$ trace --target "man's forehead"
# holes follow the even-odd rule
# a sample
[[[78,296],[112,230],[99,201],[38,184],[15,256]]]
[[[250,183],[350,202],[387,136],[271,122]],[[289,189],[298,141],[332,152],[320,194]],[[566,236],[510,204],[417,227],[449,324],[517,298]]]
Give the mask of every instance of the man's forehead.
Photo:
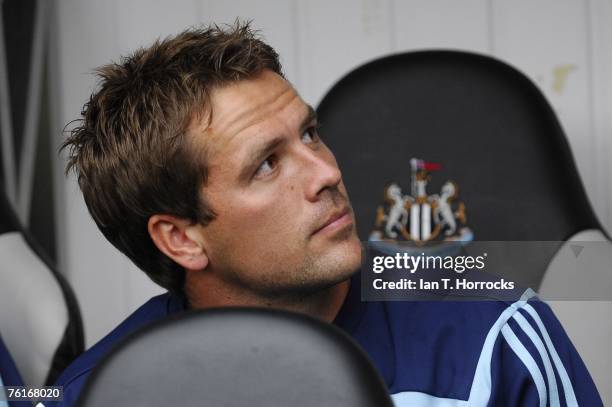
[[[268,123],[276,123],[276,119],[298,122],[311,114],[311,108],[302,101],[297,93],[290,83],[280,76],[270,71],[266,71],[254,78],[241,81],[213,90],[210,95],[211,109],[205,121],[195,126],[194,130],[204,144],[212,148],[220,142],[225,145],[231,142],[233,138],[251,128]]]

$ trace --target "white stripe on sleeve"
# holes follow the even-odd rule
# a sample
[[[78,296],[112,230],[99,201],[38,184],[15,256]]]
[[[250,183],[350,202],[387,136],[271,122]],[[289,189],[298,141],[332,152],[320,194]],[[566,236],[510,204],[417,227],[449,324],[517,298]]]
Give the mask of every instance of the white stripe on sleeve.
[[[547,402],[547,394],[546,387],[543,376],[537,364],[531,355],[517,337],[509,326],[505,324],[501,331],[503,336],[510,347],[522,362],[530,373],[538,391],[540,407],[545,407]]]

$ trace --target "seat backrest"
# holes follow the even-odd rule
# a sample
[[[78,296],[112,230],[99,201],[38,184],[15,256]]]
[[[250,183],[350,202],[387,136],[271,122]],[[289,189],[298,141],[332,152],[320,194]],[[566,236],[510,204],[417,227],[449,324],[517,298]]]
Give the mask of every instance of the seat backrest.
[[[26,385],[39,386],[53,383],[66,366],[84,350],[84,334],[79,308],[72,290],[66,281],[54,268],[20,224],[4,193],[0,193],[0,295],[0,332],[9,351]]]
[[[337,82],[322,100],[318,108],[322,136],[336,156],[356,213],[359,235],[366,241],[377,217],[377,207],[383,199],[383,187],[391,182],[400,182],[406,191],[411,177],[411,157],[442,164],[441,174],[430,178],[428,188],[433,192],[441,191],[444,181],[451,179],[459,185],[460,196],[467,208],[467,219],[476,241],[564,241],[580,231],[601,228],[587,198],[564,133],[553,111],[540,91],[526,76],[510,66],[491,57],[458,51],[420,51],[400,54],[378,59],[354,70]],[[536,290],[546,268],[559,247],[548,245],[549,250],[540,250],[530,258],[516,258],[515,269],[530,267],[533,271]]]
[[[377,218],[377,208],[383,199],[383,187],[391,182],[406,182],[401,187],[409,187],[411,174],[411,157],[442,164],[441,175],[432,176],[428,186],[432,192],[440,191],[444,181],[451,179],[459,185],[460,196],[467,209],[467,222],[475,240],[530,242],[521,245],[503,244],[508,254],[496,265],[516,273],[528,273],[529,286],[544,293],[546,299],[581,299],[585,302],[556,302],[553,306],[598,384],[604,400],[612,401],[612,392],[609,388],[612,357],[609,347],[612,335],[609,325],[612,308],[610,300],[612,245],[593,212],[578,174],[566,137],[552,109],[541,92],[526,76],[507,64],[487,56],[457,51],[422,51],[405,53],[379,59],[359,67],[345,76],[328,92],[317,109],[323,138],[335,154],[341,168],[356,214],[359,232],[363,241],[368,238]],[[602,242],[591,244],[579,261],[593,265],[577,274],[576,255],[570,247],[579,241]],[[562,295],[579,287],[588,294]],[[587,262],[584,256],[594,256]]]
[[[132,406],[154,406],[187,405],[237,407],[260,406],[323,407],[391,407],[392,403],[384,383],[364,352],[345,334],[333,326],[303,315],[286,312],[257,309],[226,308],[188,313],[153,325],[132,336],[107,357],[93,372],[81,394],[78,405],[87,407],[127,405]]]

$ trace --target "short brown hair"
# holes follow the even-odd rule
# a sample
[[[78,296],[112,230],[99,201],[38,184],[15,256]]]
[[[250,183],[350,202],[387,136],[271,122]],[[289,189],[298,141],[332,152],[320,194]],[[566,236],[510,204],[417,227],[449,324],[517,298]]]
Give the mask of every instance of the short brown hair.
[[[215,24],[204,28],[191,28],[175,36],[159,40],[149,47],[141,49],[115,63],[97,68],[100,84],[83,108],[80,119],[61,148],[70,150],[66,172],[75,171],[89,212],[104,235],[113,245],[126,255],[156,283],[175,293],[184,293],[185,270],[157,249],[148,233],[147,224],[150,217],[158,213],[170,214],[204,224],[210,222],[215,216],[200,192],[207,179],[207,171],[204,154],[194,152],[186,135],[193,118],[210,113],[210,89],[255,76],[267,69],[283,76],[278,54],[260,39],[247,23],[237,21],[234,25],[221,28]]]

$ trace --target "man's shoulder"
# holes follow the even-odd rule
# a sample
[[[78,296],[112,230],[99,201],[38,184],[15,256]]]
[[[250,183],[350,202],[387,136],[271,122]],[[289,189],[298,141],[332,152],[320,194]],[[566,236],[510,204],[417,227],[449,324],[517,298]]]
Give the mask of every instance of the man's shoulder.
[[[55,385],[63,386],[64,392],[64,405],[71,405],[76,399],[90,372],[100,361],[105,356],[116,346],[132,333],[149,324],[162,319],[171,314],[184,309],[184,302],[178,297],[169,293],[165,293],[152,298],[135,311],[107,335],[73,361],[57,380]]]
[[[529,335],[535,331],[542,335],[550,334],[558,338],[563,331],[549,306],[538,298],[530,289],[523,296],[513,301],[493,299],[474,301],[452,301],[418,302],[409,304],[395,303],[386,304],[386,316],[395,347],[407,348],[416,355],[424,356],[430,352],[431,357],[444,355],[444,360],[466,373],[476,371],[479,362],[485,357],[491,357],[499,348],[499,341],[504,337],[503,332],[509,327],[529,330]],[[453,369],[439,369],[442,373]],[[401,340],[403,338],[413,338],[409,341]],[[427,364],[426,358],[422,363]]]
[[[437,335],[443,332],[445,336],[456,335],[463,337],[463,342],[472,341],[480,343],[492,328],[504,323],[516,313],[525,311],[526,306],[534,307],[548,316],[553,314],[548,305],[538,299],[533,291],[528,290],[521,296],[512,300],[504,299],[489,298],[478,300],[452,301],[396,301],[384,303],[384,308],[387,323],[393,331],[398,330],[406,334],[422,331]]]
[[[558,320],[548,305],[538,299],[530,289],[515,301],[491,300],[451,302],[390,302],[379,306],[386,323],[378,325],[375,339],[378,343],[386,341],[388,350],[380,360],[395,401],[399,405],[428,401],[452,400],[458,405],[485,405],[492,400],[505,400],[510,405],[522,405],[526,400],[535,401],[547,396],[554,400],[561,399],[570,404],[575,400],[598,402],[597,392],[585,367]],[[525,388],[520,400],[510,402],[511,388]]]

